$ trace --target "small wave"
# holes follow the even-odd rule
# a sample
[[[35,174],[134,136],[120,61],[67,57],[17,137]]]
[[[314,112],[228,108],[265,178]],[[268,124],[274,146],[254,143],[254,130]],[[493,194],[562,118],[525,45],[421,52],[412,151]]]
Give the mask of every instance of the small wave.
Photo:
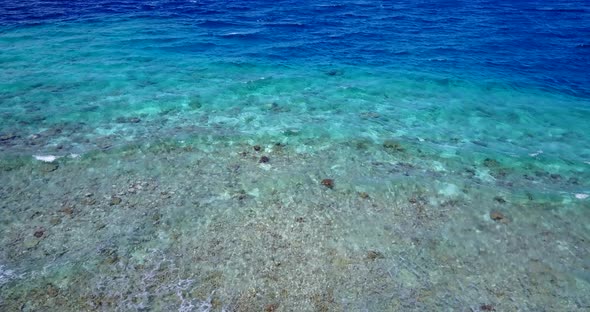
[[[219,20],[206,20],[198,24],[198,26],[212,28],[213,28],[234,27],[240,25],[235,23]]]
[[[372,17],[368,15],[363,15],[351,12],[347,12],[340,15],[340,16],[344,18],[355,19],[367,19]]]
[[[404,20],[408,19],[408,16],[404,15],[390,15],[392,16],[388,16],[378,17],[377,20],[382,21],[386,21],[384,22],[391,21],[395,21]]]
[[[327,9],[336,8],[341,8],[345,7],[345,4],[335,3],[329,3],[325,4],[318,4],[314,5],[314,7],[319,8],[329,8]]]
[[[303,28],[307,26],[306,24],[302,23],[297,23],[293,22],[295,23],[266,23],[263,25],[269,27],[284,28]]]
[[[211,15],[224,14],[224,12],[222,11],[217,10],[213,9],[208,9],[204,10],[199,10],[200,14],[207,15]]]
[[[201,52],[210,51],[219,46],[215,44],[210,42],[196,42],[188,44],[182,44],[163,46],[158,48],[167,51],[180,53],[187,52]]]
[[[170,37],[168,38],[164,37],[160,38],[154,37],[156,38],[134,38],[122,40],[119,42],[123,44],[134,45],[153,45],[166,44],[178,42],[183,40],[185,38],[179,37]]]
[[[219,35],[220,37],[229,38],[255,38],[261,32],[258,30],[254,30],[256,31],[240,31],[224,33]]]
[[[558,8],[546,7],[543,7],[539,8],[531,9],[534,11],[538,11],[555,12],[582,13],[586,12],[586,10],[585,9],[577,8]]]
[[[252,10],[252,8],[247,6],[234,5],[230,5],[226,7],[228,8],[227,9],[234,11],[248,11]]]

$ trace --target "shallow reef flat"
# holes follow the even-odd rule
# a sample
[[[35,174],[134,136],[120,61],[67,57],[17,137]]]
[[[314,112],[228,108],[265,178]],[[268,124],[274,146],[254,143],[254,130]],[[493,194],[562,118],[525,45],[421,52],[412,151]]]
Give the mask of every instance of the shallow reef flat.
[[[588,170],[580,165],[550,166],[555,160],[543,155],[505,158],[458,152],[452,157],[428,146],[427,142],[395,139],[377,141],[365,139],[290,140],[231,135],[201,136],[183,140],[165,140],[91,152],[76,158],[63,157],[51,162],[36,161],[29,156],[4,156],[0,163],[0,311],[339,311],[587,311],[590,307],[590,212],[587,199],[576,198],[576,190],[589,189]]]
[[[588,27],[579,21],[590,20],[590,1],[507,1],[498,6],[485,1],[281,1],[77,1],[0,1],[0,311],[178,311],[182,312],[379,311],[590,311],[590,74]]]

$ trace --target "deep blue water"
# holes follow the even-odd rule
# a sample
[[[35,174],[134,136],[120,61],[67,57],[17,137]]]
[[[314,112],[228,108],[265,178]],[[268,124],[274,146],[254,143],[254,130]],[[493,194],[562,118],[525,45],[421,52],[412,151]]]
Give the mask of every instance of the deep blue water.
[[[590,90],[590,75],[586,74],[590,66],[590,3],[586,1],[296,1],[81,1],[21,1],[5,0],[0,3],[0,31],[4,32],[23,27],[40,27],[47,24],[62,25],[70,23],[87,24],[134,19],[158,20],[160,24],[150,30],[149,45],[163,53],[221,55],[239,61],[266,61],[275,63],[324,64],[340,63],[369,65],[403,70],[429,72],[467,79],[490,80],[497,79],[516,84],[532,85],[588,97]],[[183,29],[180,37],[171,30]],[[138,41],[138,46],[147,43]]]

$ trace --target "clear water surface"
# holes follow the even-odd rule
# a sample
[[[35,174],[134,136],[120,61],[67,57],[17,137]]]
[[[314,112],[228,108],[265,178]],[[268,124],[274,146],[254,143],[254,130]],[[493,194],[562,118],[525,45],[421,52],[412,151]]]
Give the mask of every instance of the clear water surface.
[[[590,4],[586,1],[196,1],[182,0],[130,1],[4,1],[0,3],[0,302],[1,310],[204,311],[516,311],[587,311],[590,307],[590,74]]]

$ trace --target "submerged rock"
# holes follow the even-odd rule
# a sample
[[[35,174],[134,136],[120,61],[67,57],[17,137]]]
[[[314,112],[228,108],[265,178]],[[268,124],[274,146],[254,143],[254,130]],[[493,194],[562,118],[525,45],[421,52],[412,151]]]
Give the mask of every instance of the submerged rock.
[[[376,112],[364,112],[360,114],[361,118],[366,119],[380,118],[380,114]]]
[[[116,120],[117,123],[138,123],[142,120],[138,117],[118,117]]]
[[[42,172],[47,173],[52,172],[58,169],[59,167],[60,166],[56,163],[52,163],[54,162],[50,163],[45,163],[40,166],[41,173]]]
[[[44,234],[44,229],[39,229],[35,231],[33,235],[37,238],[41,238],[43,237],[45,233]]]
[[[487,168],[499,167],[500,165],[500,164],[497,160],[489,158],[485,158],[483,162],[484,166],[489,167]]]
[[[112,248],[108,248],[100,251],[100,254],[104,256],[104,258],[103,262],[110,265],[115,263],[119,261],[119,257],[116,249]]]
[[[266,156],[262,156],[259,161],[259,163],[268,163],[270,160],[270,158]]]
[[[74,208],[71,206],[64,206],[62,209],[58,210],[58,211],[70,216],[73,215],[74,211]]]
[[[24,240],[23,245],[25,248],[30,249],[34,248],[39,244],[41,240],[39,238],[33,237],[29,237]]]
[[[354,139],[350,141],[349,140],[348,145],[358,150],[367,150],[373,143],[372,141],[365,139]]]
[[[102,140],[104,141],[99,142],[96,144],[99,149],[103,150],[107,150],[113,146],[112,142],[111,142],[107,139]]]
[[[494,202],[495,201],[501,204],[507,203],[506,202],[506,201],[503,197],[499,196],[495,196],[494,198]]]
[[[283,153],[286,146],[284,143],[276,142],[278,143],[275,143],[273,148],[273,152],[279,154]]]
[[[575,177],[572,177],[568,179],[567,182],[569,184],[575,185],[579,185],[579,179]]]
[[[54,226],[55,226],[61,223],[62,222],[61,218],[57,217],[54,217],[50,219],[50,224]]]
[[[276,112],[280,112],[281,110],[280,106],[276,102],[272,102],[269,106],[269,109],[272,111]]]
[[[122,201],[123,200],[119,197],[115,196],[113,196],[108,204],[112,206],[113,205],[119,205]]]
[[[248,195],[246,191],[242,189],[232,196],[234,197],[241,201],[247,199],[248,197]]]
[[[0,135],[0,142],[5,142],[13,140],[19,137],[16,134],[12,133],[6,133],[8,134],[4,134]]]
[[[56,297],[58,294],[59,293],[59,289],[55,286],[53,284],[49,283],[46,287],[46,292],[48,296],[52,297]]]
[[[383,147],[387,149],[396,151],[400,152],[405,150],[405,149],[399,142],[392,140],[385,140],[383,144]]]
[[[84,197],[80,202],[81,204],[89,206],[96,204],[96,199],[94,198],[88,197]]]
[[[372,250],[367,252],[367,259],[374,261],[375,260],[379,259],[383,259],[384,258],[383,254],[377,251],[374,251]]]
[[[200,109],[202,106],[201,98],[198,96],[194,96],[196,97],[191,98],[188,105],[191,109],[196,110],[196,109]]]
[[[277,311],[278,307],[278,305],[276,304],[270,304],[266,306],[264,310],[266,312],[273,312]]]
[[[343,71],[341,70],[340,70],[333,69],[328,71],[327,70],[326,75],[331,76],[339,76],[343,75]]]
[[[328,188],[333,189],[334,185],[334,180],[332,179],[323,179],[321,182],[321,184]]]
[[[0,172],[5,171],[5,172],[12,171],[27,165],[29,163],[28,159],[26,160],[22,157],[6,157],[2,159],[0,159]]]
[[[498,170],[494,170],[490,172],[490,175],[497,179],[501,179],[506,177],[508,174],[507,170],[499,169]]]
[[[471,141],[473,144],[478,145],[483,147],[487,147],[489,145],[486,143],[481,141],[475,140]]]
[[[490,214],[490,218],[496,222],[507,223],[509,222],[509,219],[502,213],[498,211],[491,211]]]

